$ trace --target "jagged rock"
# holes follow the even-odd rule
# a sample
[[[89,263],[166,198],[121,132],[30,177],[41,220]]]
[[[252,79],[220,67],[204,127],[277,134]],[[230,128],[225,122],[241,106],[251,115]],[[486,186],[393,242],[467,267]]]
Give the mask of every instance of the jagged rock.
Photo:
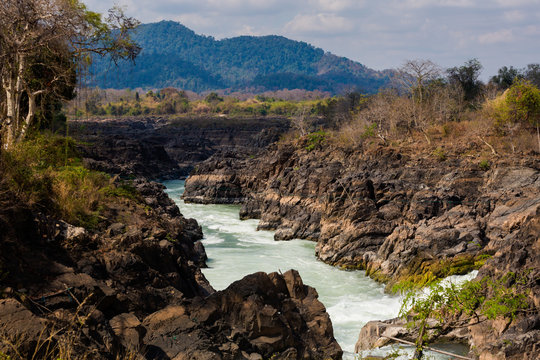
[[[540,267],[540,261],[532,251],[539,246],[523,237],[525,229],[533,224],[540,214],[540,159],[534,155],[529,158],[500,159],[494,162],[490,171],[483,171],[467,158],[456,158],[451,161],[439,162],[421,155],[403,155],[387,147],[381,147],[370,153],[351,151],[329,146],[325,149],[308,152],[303,147],[290,144],[273,145],[258,158],[246,159],[217,153],[199,166],[186,181],[184,200],[203,203],[242,203],[240,218],[260,218],[259,229],[275,230],[275,240],[299,238],[316,240],[316,256],[329,264],[354,269],[366,269],[369,276],[388,284],[388,290],[397,282],[404,280],[423,281],[455,274],[463,274],[486,263],[479,276],[497,277],[506,272],[528,271]],[[520,352],[530,357],[540,351],[529,346],[537,338],[529,324],[523,329],[525,334],[515,347],[509,346],[504,334],[517,339],[517,335],[509,335],[510,327],[499,337],[482,337],[478,334],[489,334],[487,328],[476,332],[468,329],[468,338],[482,355],[500,353],[499,359],[514,358]],[[540,287],[536,281],[531,290],[530,302],[535,309],[526,324],[537,323],[540,300]],[[226,191],[220,188],[224,183],[231,187]]]
[[[0,335],[2,339],[6,339],[14,344],[19,343],[21,347],[28,350],[36,344],[41,334],[43,341],[47,338],[48,332],[46,328],[46,321],[36,316],[23,305],[14,299],[2,299],[0,302]],[[8,353],[9,349],[9,345],[4,341],[0,341],[0,353]],[[24,352],[22,348],[21,352]]]
[[[227,359],[244,358],[248,359],[273,357],[277,359],[298,358],[321,359],[340,359],[342,352],[334,338],[330,319],[323,305],[318,301],[316,290],[304,284],[296,271],[291,270],[282,275],[275,273],[270,274],[260,273],[252,274],[230,285],[227,289],[217,292],[200,302],[193,302],[185,306],[170,306],[147,317],[143,322],[147,332],[144,341],[148,348],[159,348],[166,356],[173,358],[205,352],[212,358],[219,354],[220,358]]]
[[[161,185],[138,179],[134,184],[140,195],[155,200],[151,211],[138,203],[121,202],[108,209],[114,216],[99,227],[69,241],[49,241],[47,226],[56,230],[57,221],[46,216],[33,216],[31,211],[9,204],[0,209],[0,269],[11,275],[2,279],[1,288],[5,286],[18,290],[2,291],[3,296],[16,296],[24,291],[25,305],[13,299],[0,300],[0,327],[10,331],[14,325],[28,337],[25,348],[30,354],[45,324],[64,329],[53,341],[60,343],[69,343],[71,353],[84,355],[92,359],[115,358],[120,354],[137,352],[149,359],[257,359],[261,358],[292,359],[302,358],[339,359],[342,351],[334,338],[330,320],[314,289],[304,285],[297,272],[290,271],[284,275],[259,273],[246,277],[220,292],[214,292],[200,269],[206,259],[200,227],[196,221],[183,218],[176,207],[164,193]],[[11,354],[11,350],[0,347],[0,351]],[[111,223],[116,218],[123,219],[122,223]],[[41,309],[52,311],[44,314]]]
[[[117,336],[124,347],[131,350],[139,350],[142,343],[142,339],[146,331],[139,320],[134,314],[126,313],[115,316],[109,321],[109,325],[111,326],[113,333]]]

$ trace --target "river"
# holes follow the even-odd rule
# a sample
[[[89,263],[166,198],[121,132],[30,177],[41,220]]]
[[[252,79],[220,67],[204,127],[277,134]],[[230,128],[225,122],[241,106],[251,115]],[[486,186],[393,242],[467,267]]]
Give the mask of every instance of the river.
[[[251,273],[260,271],[269,272],[279,271],[284,272],[292,268],[298,270],[305,284],[315,287],[332,320],[335,338],[344,350],[344,358],[354,359],[354,347],[363,324],[371,320],[381,320],[397,317],[400,307],[400,297],[384,294],[384,286],[367,277],[363,271],[343,271],[317,260],[314,254],[315,243],[307,240],[274,241],[272,231],[256,231],[258,220],[239,220],[239,206],[229,205],[204,205],[184,203],[180,197],[184,190],[184,180],[164,181],[168,194],[177,204],[185,217],[196,219],[202,227],[204,235],[203,243],[208,256],[207,269],[203,269],[203,273],[216,290],[224,289],[233,282]],[[384,349],[373,352],[380,355],[390,350]],[[444,359],[448,357],[437,356],[437,359]]]

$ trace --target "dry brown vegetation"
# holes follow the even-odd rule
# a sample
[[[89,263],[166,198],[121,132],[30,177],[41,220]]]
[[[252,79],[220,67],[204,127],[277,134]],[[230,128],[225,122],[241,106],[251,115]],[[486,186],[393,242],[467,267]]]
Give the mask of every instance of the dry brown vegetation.
[[[506,101],[504,93],[500,91],[485,92],[483,96],[472,103],[464,101],[462,91],[459,87],[450,85],[436,85],[427,89],[422,102],[410,94],[399,94],[395,91],[387,90],[365,99],[351,115],[349,121],[342,122],[338,128],[325,131],[326,144],[350,150],[359,149],[368,152],[381,146],[393,147],[404,153],[428,155],[439,161],[443,161],[458,157],[478,162],[486,162],[514,155],[532,154],[538,152],[537,135],[533,123],[518,120],[501,122],[494,107]],[[295,136],[289,136],[290,141]]]
[[[0,165],[1,177],[8,189],[22,202],[30,206],[36,206],[50,212],[55,213],[63,219],[74,225],[93,228],[99,223],[104,209],[102,205],[124,198],[132,199],[137,196],[135,192],[127,183],[121,184],[115,179],[106,174],[85,168],[77,154],[74,141],[68,138],[49,135],[39,135],[24,142],[17,144],[9,151],[3,151],[0,155]]]

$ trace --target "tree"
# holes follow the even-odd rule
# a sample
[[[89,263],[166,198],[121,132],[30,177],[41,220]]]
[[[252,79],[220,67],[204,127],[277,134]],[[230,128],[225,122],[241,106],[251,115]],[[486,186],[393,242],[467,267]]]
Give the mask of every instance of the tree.
[[[34,123],[38,102],[49,96],[62,98],[62,90],[67,86],[74,86],[77,65],[91,61],[91,54],[109,55],[115,63],[120,59],[134,59],[141,50],[129,37],[129,31],[138,25],[137,21],[124,15],[122,10],[117,7],[110,10],[107,18],[102,20],[101,15],[87,10],[85,5],[76,0],[3,0],[0,4],[0,71],[2,98],[5,104],[0,113],[1,141],[3,149],[8,149],[15,143],[23,140],[29,127]]]
[[[429,84],[439,79],[441,72],[440,67],[431,61],[427,60],[416,59],[416,60],[407,60],[399,70],[399,82],[411,93],[412,101],[402,103],[411,115],[412,125],[422,131],[428,143],[431,142],[425,130],[427,124],[429,120],[426,101],[428,97],[427,90]],[[410,134],[411,128],[411,120],[407,125]]]
[[[462,87],[465,101],[470,102],[474,101],[482,92],[483,83],[479,79],[480,74],[483,67],[477,59],[470,59],[462,67],[452,67],[447,70],[448,79],[451,84],[458,84]]]
[[[525,70],[524,68],[525,79],[529,81],[534,85],[539,88],[540,88],[540,64],[535,63],[537,64],[529,64]]]
[[[423,359],[423,352],[428,342],[435,339],[441,334],[446,333],[451,329],[474,326],[489,320],[494,320],[498,318],[514,319],[529,308],[528,295],[534,279],[527,273],[515,273],[509,272],[499,278],[494,278],[486,276],[458,284],[443,280],[432,282],[426,289],[418,289],[412,284],[402,284],[402,293],[403,297],[400,316],[407,320],[409,327],[418,329],[418,335],[413,359],[418,360]]]
[[[512,85],[507,92],[505,98],[507,114],[507,121],[514,122],[524,122],[529,124],[536,128],[539,151],[540,153],[540,90],[529,82],[521,80]]]
[[[523,78],[523,73],[519,70],[510,65],[510,68],[504,66],[498,70],[498,75],[493,76],[489,81],[495,84],[499,86],[498,87],[502,89],[506,89],[510,87],[515,81]]]
[[[413,96],[418,102],[422,103],[425,99],[426,86],[430,82],[439,78],[441,74],[441,68],[430,60],[417,59],[415,60],[407,60],[399,69],[399,80],[402,85],[413,94]]]
[[[216,92],[211,92],[206,96],[205,101],[208,103],[213,104],[224,101],[223,100],[223,98],[219,96]]]

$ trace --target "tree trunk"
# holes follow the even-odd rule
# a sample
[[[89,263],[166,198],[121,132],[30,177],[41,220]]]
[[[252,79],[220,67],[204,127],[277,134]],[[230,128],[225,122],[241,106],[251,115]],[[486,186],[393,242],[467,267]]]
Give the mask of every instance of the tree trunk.
[[[539,129],[540,125],[540,119],[539,117],[538,122],[536,122],[536,131],[537,135],[538,149],[539,154],[540,152],[540,127]]]
[[[32,93],[28,90],[28,112],[24,121],[21,121],[20,127],[17,138],[16,142],[21,142],[24,138],[29,127],[33,120],[35,114],[36,106],[36,96],[42,91]]]
[[[419,336],[416,342],[416,348],[413,357],[414,360],[418,360],[422,359],[423,353],[423,345],[426,322],[425,318],[422,322],[419,332]]]
[[[13,64],[6,63],[5,66],[7,66],[6,74],[2,79],[2,86],[6,96],[6,118],[3,125],[2,146],[6,150],[10,148],[17,142],[23,140],[27,130],[33,119],[36,109],[36,105],[35,100],[38,93],[33,94],[27,89],[29,101],[29,110],[23,121],[21,111],[21,101],[24,90],[24,74],[26,62],[25,55],[18,54],[12,58]]]
[[[10,76],[7,80],[2,78],[2,84],[4,88],[6,95],[6,117],[4,121],[3,128],[3,132],[2,145],[4,149],[8,149],[13,144],[14,140],[15,115],[16,104],[13,77]]]

